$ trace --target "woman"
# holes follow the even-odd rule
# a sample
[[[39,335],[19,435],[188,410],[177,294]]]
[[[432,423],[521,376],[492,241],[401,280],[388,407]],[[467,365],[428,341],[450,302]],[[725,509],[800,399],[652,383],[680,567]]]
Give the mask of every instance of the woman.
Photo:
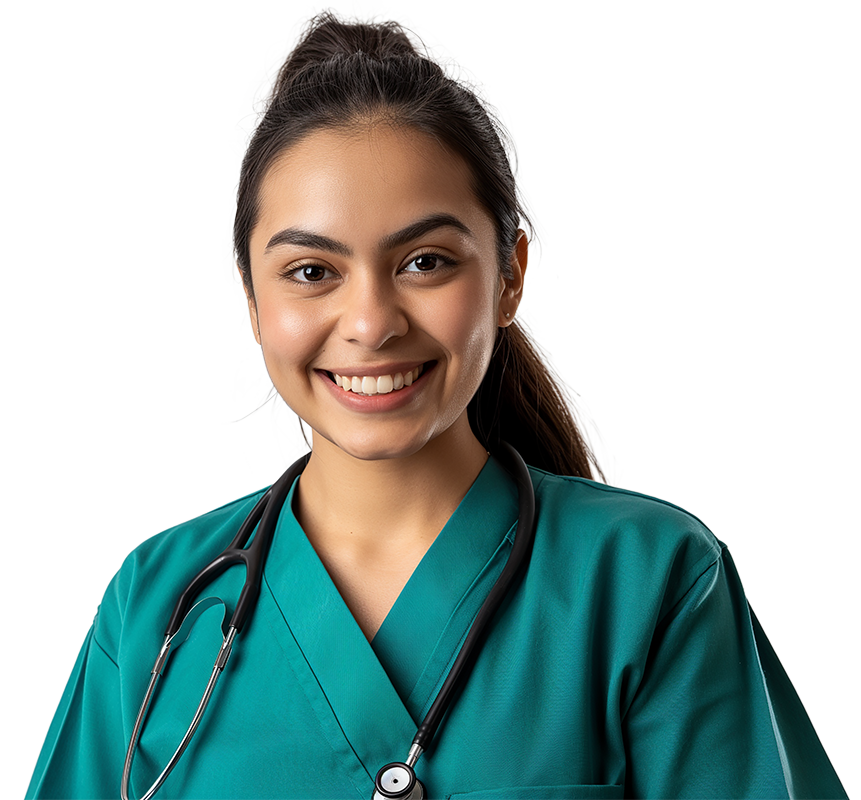
[[[488,625],[470,673],[415,768],[430,797],[845,797],[809,721],[747,603],[727,550],[697,519],[666,503],[592,482],[591,456],[553,382],[515,321],[529,258],[512,172],[495,127],[474,96],[417,53],[398,25],[345,25],[324,14],[286,61],[242,166],[234,238],[253,329],[277,391],[313,431],[312,452],[300,479],[289,481],[256,604],[195,737],[159,792],[164,797],[369,797],[384,766],[405,759],[417,727],[432,706],[483,603],[530,526],[503,442],[511,443],[529,464],[536,514],[531,555]],[[132,729],[174,600],[200,568],[221,553],[261,497],[261,491],[152,538],[132,553],[108,589],[51,727],[28,794],[33,797],[116,797],[132,742],[131,797],[143,797],[173,753],[194,713],[221,637],[220,617],[207,610],[170,660],[137,744]],[[243,586],[243,570],[227,570],[204,591],[232,608]]]

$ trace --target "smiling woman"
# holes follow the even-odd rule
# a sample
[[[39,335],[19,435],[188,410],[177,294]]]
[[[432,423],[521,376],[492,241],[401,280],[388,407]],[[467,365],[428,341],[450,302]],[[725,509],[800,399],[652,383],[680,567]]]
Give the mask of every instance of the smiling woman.
[[[461,462],[483,465],[486,451],[471,433],[465,411],[486,372],[499,328],[509,325],[522,289],[523,268],[517,258],[510,258],[511,279],[503,278],[496,263],[495,223],[471,190],[469,171],[462,160],[422,133],[366,122],[365,127],[348,132],[322,130],[309,134],[274,163],[260,189],[265,201],[250,241],[251,276],[247,283],[252,323],[274,385],[291,408],[310,425],[328,462],[340,456],[370,460],[413,457],[438,436],[440,449],[457,448]],[[309,482],[318,462],[313,458],[303,483]],[[344,392],[343,377],[349,378],[350,391]]]
[[[164,796],[388,798],[845,797],[802,706],[748,604],[728,551],[695,517],[665,502],[594,482],[596,467],[559,389],[515,321],[529,261],[525,220],[499,130],[473,94],[416,51],[400,26],[348,24],[318,16],[284,66],[242,166],[234,238],[254,334],[278,394],[312,430],[312,452],[271,487],[151,538],[132,553],[110,586],[68,684],[30,785],[30,797]],[[207,563],[208,595],[188,646],[166,660],[185,640],[184,610],[202,589],[193,574]],[[185,732],[202,692],[194,677],[211,673],[212,707]],[[219,625],[210,608],[238,609],[228,625]],[[160,651],[151,680],[140,665]],[[245,559],[248,583],[234,570],[227,565]],[[219,654],[212,668],[211,637]]]

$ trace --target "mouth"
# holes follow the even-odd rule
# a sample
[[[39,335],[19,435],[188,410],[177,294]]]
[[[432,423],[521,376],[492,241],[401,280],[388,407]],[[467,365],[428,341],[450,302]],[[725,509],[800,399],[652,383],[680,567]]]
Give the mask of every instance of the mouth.
[[[436,362],[430,361],[419,365],[411,370],[384,375],[369,376],[365,375],[342,375],[330,372],[325,373],[333,383],[345,392],[366,396],[394,393],[412,385],[423,373],[432,369]]]

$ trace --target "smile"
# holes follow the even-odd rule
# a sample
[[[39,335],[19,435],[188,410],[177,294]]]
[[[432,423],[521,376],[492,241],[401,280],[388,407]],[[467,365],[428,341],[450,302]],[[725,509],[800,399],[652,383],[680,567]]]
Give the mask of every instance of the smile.
[[[389,393],[400,390],[411,385],[422,373],[426,365],[422,364],[407,372],[398,372],[391,375],[367,376],[342,376],[334,373],[330,373],[334,383],[345,391],[366,396]]]

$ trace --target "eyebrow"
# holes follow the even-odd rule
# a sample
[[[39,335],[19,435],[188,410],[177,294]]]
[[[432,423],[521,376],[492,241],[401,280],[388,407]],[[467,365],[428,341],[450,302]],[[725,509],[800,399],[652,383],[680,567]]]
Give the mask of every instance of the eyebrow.
[[[448,213],[432,214],[413,223],[396,232],[387,235],[380,241],[379,250],[384,251],[394,249],[441,227],[451,227],[474,239],[474,234],[460,219]],[[332,238],[297,228],[287,228],[273,235],[266,246],[265,252],[285,244],[291,244],[325,251],[348,257],[352,255],[352,250],[345,244]]]

